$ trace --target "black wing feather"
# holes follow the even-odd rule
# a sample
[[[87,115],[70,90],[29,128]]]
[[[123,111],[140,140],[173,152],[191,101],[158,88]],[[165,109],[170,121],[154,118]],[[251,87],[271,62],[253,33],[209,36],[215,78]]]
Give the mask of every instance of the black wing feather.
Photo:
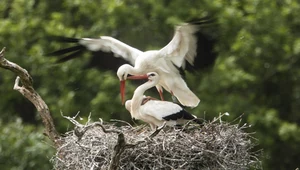
[[[178,112],[168,116],[163,117],[163,119],[167,121],[172,120],[176,121],[176,120],[180,119],[189,120],[193,120],[195,123],[202,124],[202,121],[201,121],[193,116],[192,114],[183,109],[182,110]]]
[[[81,50],[84,50],[85,48],[85,47],[81,45],[76,45],[78,46],[74,46],[67,48],[61,49],[48,54],[46,55],[49,56],[60,56],[73,52]],[[66,59],[65,61],[67,61]]]
[[[188,72],[193,72],[201,70],[212,67],[214,64],[217,57],[217,53],[214,50],[214,45],[216,44],[216,40],[207,29],[212,30],[210,29],[215,29],[216,23],[216,19],[215,19],[211,17],[205,17],[203,18],[190,20],[188,23],[196,25],[199,25],[200,27],[199,31],[196,32],[195,35],[197,38],[197,46],[196,53],[197,53],[195,57],[194,63],[192,66],[190,63],[186,62],[185,70],[190,71]]]
[[[214,46],[216,43],[216,39],[214,39],[212,35],[211,36],[209,32],[205,31],[204,32],[205,28],[211,29],[213,25],[215,25],[216,20],[211,17],[202,17],[204,18],[190,20],[190,21],[186,22],[193,25],[197,25],[201,28],[195,34],[197,41],[196,54],[193,65],[186,61],[185,66],[186,67],[177,67],[173,62],[173,64],[178,70],[182,77],[185,78],[185,70],[192,73],[198,71],[203,70],[208,68],[212,68],[214,64],[217,57],[217,53],[214,50]]]
[[[129,64],[129,62],[121,57],[115,57],[113,53],[112,52],[108,52],[99,51],[95,52],[92,52],[92,56],[88,63],[88,64],[85,65],[84,68],[97,68],[103,70],[111,70],[115,72],[117,72],[118,68],[122,65],[125,64]]]
[[[163,119],[167,121],[172,120],[176,120],[180,119],[191,120],[196,118],[191,114],[185,110],[183,108],[182,110],[176,113],[172,114],[168,116],[163,117]]]
[[[191,63],[186,62],[186,70],[192,72],[209,68],[213,66],[217,57],[217,53],[214,50],[214,45],[216,44],[216,40],[215,40],[211,37],[208,35],[201,32],[197,32],[196,34],[197,38],[197,53],[194,61],[194,65],[189,64]]]
[[[66,55],[57,60],[57,63],[60,63],[65,62],[72,59],[76,58],[84,53],[84,49],[78,49],[77,51],[73,51],[73,52]]]
[[[49,39],[53,41],[59,42],[70,43],[77,43],[81,40],[78,38],[65,37],[61,36],[50,36]]]
[[[57,63],[65,62],[72,59],[83,56],[83,53],[88,52],[92,53],[91,54],[91,58],[88,63],[83,67],[86,68],[90,68],[95,67],[102,70],[111,70],[116,72],[119,67],[124,64],[128,64],[130,63],[123,58],[121,57],[116,57],[112,52],[96,51],[90,51],[84,46],[80,44],[79,43],[80,39],[76,38],[72,38],[59,36],[54,36],[49,39],[59,42],[66,43],[72,43],[77,45],[61,49],[50,53],[45,56],[52,56],[58,58]]]
[[[217,21],[216,20],[214,17],[210,16],[204,16],[206,17],[199,18],[195,18],[191,19],[186,22],[187,23],[195,25],[199,25],[203,26],[211,24],[213,24]]]

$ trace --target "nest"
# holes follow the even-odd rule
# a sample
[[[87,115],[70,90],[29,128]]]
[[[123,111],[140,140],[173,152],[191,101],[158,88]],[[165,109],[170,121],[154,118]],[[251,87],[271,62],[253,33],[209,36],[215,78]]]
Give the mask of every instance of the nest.
[[[63,139],[63,144],[58,150],[56,155],[51,159],[55,169],[89,170],[120,169],[128,170],[131,169],[168,169],[246,169],[253,168],[258,169],[262,168],[260,162],[257,158],[257,153],[251,151],[254,146],[253,139],[249,133],[243,131],[249,127],[245,125],[241,126],[237,124],[231,124],[224,122],[219,118],[211,122],[205,122],[202,126],[190,124],[186,124],[180,129],[169,128],[159,129],[154,132],[147,126],[141,126],[133,127],[129,124],[119,127],[112,123],[95,122],[82,125],[77,122],[72,117],[72,121],[76,126],[74,130],[66,133]]]

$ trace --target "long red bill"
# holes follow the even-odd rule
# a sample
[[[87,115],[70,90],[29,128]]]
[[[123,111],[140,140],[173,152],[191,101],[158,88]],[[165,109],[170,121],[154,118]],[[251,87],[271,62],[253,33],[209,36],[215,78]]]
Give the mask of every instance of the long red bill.
[[[144,79],[148,79],[148,78],[147,74],[143,75],[136,75],[128,76],[127,79],[134,80]]]
[[[125,80],[121,80],[120,83],[120,92],[122,105],[124,105],[125,101],[125,83],[126,81]]]

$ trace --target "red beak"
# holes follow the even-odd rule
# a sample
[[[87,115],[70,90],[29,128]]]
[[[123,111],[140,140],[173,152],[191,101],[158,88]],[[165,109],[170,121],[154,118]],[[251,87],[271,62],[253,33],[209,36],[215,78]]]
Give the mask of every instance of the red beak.
[[[143,75],[138,75],[128,76],[127,79],[134,80],[144,79],[148,79],[148,78],[147,74]]]
[[[121,100],[123,106],[125,102],[125,84],[126,80],[121,80],[120,83],[120,88]],[[148,77],[145,73],[145,75],[138,75],[132,76],[128,76],[127,79],[132,80],[144,79],[148,79]]]
[[[125,83],[126,81],[125,80],[121,80],[120,83],[120,88],[121,100],[123,106],[125,102]]]

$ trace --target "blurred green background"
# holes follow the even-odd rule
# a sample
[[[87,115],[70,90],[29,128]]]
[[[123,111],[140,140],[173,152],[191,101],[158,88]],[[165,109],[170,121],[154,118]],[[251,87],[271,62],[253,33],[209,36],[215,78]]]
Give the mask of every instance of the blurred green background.
[[[5,58],[17,63],[28,70],[34,80],[34,86],[38,92],[49,106],[56,125],[61,134],[74,127],[67,120],[61,117],[61,112],[68,116],[74,116],[79,110],[84,122],[90,112],[95,122],[99,117],[107,121],[113,118],[131,122],[130,115],[121,104],[119,94],[119,82],[115,72],[92,69],[83,69],[84,64],[88,62],[88,56],[61,64],[54,64],[55,59],[44,57],[45,54],[61,48],[61,44],[49,41],[48,35],[61,35],[71,37],[97,37],[103,35],[113,36],[128,44],[143,50],[159,48],[167,44],[172,36],[174,25],[189,19],[212,15],[217,19],[217,25],[208,32],[217,39],[215,46],[218,57],[213,67],[193,75],[187,74],[187,82],[189,86],[201,99],[200,105],[190,111],[199,117],[205,117],[208,121],[220,113],[229,112],[230,116],[226,117],[226,121],[232,121],[244,112],[243,121],[252,125],[248,132],[257,132],[253,135],[257,140],[258,145],[256,149],[263,149],[263,154],[261,158],[264,169],[269,170],[293,170],[300,166],[300,116],[299,112],[300,106],[300,2],[291,0],[233,0],[229,1],[217,0],[213,1],[209,0],[147,0],[143,1],[135,0],[17,0],[0,0],[0,48],[7,47]],[[51,164],[49,160],[55,151],[46,137],[42,135],[43,127],[37,112],[31,103],[17,92],[12,89],[16,75],[6,70],[0,68],[0,165],[1,169],[19,170],[24,169],[52,169]],[[130,84],[127,90],[127,99],[131,96],[136,85]],[[152,94],[157,97],[157,93]]]

